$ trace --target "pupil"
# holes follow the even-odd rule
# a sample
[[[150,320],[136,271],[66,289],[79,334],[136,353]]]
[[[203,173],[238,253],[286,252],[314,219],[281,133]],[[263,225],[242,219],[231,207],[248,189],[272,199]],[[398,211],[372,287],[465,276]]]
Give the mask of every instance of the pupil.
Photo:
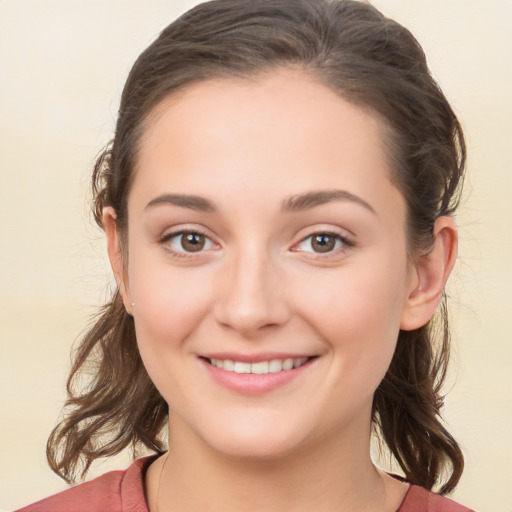
[[[327,252],[331,251],[334,247],[335,243],[334,237],[327,235],[316,235],[313,239],[312,243],[313,249],[317,252]]]
[[[190,233],[182,237],[181,245],[184,249],[189,252],[198,252],[203,248],[205,243],[204,236],[200,234],[196,233]]]

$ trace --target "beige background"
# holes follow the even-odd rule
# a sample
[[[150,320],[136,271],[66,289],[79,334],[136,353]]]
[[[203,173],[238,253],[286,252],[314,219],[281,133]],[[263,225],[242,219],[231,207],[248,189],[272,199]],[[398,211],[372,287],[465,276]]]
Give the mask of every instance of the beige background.
[[[66,487],[45,465],[45,442],[62,406],[71,344],[85,326],[91,313],[106,295],[110,280],[101,234],[91,225],[86,198],[92,160],[112,133],[120,91],[132,61],[166,24],[196,2],[189,0],[0,0],[0,387],[0,510],[10,510]],[[512,511],[512,445],[509,440],[512,423],[512,171],[511,166],[512,0],[375,0],[375,5],[410,28],[424,46],[433,71],[463,122],[468,139],[469,161],[466,199],[458,221],[461,232],[460,261],[451,284],[455,329],[454,362],[446,408],[446,420],[466,451],[467,469],[454,498],[483,511]],[[95,467],[94,475],[116,465],[124,467],[126,458]]]

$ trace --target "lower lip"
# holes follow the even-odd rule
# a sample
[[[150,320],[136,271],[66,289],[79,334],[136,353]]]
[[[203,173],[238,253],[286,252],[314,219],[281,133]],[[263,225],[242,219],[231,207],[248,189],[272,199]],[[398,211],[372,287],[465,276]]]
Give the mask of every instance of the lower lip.
[[[302,375],[310,368],[317,358],[310,359],[304,364],[298,368],[273,373],[261,374],[254,374],[250,373],[246,374],[229,371],[214,366],[210,364],[205,360],[200,358],[201,362],[214,380],[219,384],[231,390],[241,394],[250,395],[260,395],[269,392],[287,384]]]

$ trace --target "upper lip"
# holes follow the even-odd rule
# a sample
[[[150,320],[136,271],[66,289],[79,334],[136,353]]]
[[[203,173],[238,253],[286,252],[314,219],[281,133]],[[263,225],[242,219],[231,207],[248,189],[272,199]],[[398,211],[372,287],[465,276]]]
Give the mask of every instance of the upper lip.
[[[279,359],[279,360],[316,357],[316,354],[311,354],[299,353],[295,354],[270,352],[253,354],[244,354],[229,352],[220,352],[218,353],[207,353],[199,354],[199,357],[210,359],[231,360],[241,362],[254,363]]]

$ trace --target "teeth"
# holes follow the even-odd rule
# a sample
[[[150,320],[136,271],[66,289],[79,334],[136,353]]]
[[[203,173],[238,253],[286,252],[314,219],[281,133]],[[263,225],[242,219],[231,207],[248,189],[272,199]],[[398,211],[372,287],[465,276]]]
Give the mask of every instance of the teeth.
[[[249,363],[239,362],[235,362],[234,365],[234,372],[239,373],[251,373],[251,364]]]
[[[230,360],[225,360],[223,363],[222,367],[226,370],[230,371],[234,371],[234,362]],[[222,364],[222,361],[220,360],[216,360],[221,364]]]
[[[215,367],[241,374],[259,374],[276,373],[285,370],[289,370],[298,368],[308,361],[307,356],[302,358],[289,358],[284,360],[276,359],[268,361],[263,361],[255,363],[248,363],[229,360],[211,359],[210,362]]]
[[[289,370],[293,368],[294,366],[294,359],[290,358],[289,359],[285,359],[282,364],[282,369],[285,370]],[[306,360],[308,359],[306,358],[302,358]]]
[[[251,369],[251,373],[258,374],[265,374],[269,372],[269,362],[265,361],[262,362],[254,363],[250,365]]]
[[[295,358],[297,359],[293,359],[293,368],[297,368],[303,365],[308,359],[309,358]]]
[[[268,371],[271,373],[276,373],[282,371],[283,367],[282,361],[280,360],[271,360],[269,364]]]

